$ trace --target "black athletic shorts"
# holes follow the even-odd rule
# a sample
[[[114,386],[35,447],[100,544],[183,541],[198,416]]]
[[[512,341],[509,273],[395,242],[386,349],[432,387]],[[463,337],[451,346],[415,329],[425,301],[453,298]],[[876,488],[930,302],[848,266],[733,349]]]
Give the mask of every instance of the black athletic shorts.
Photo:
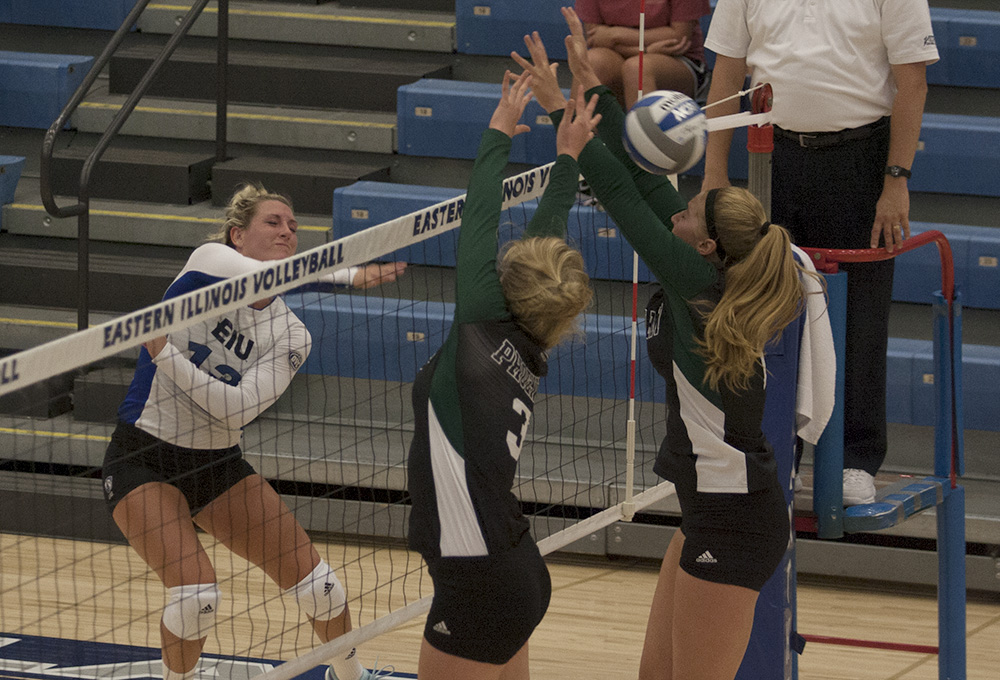
[[[113,434],[104,459],[102,475],[104,495],[111,511],[131,491],[146,483],[161,482],[171,484],[180,490],[186,499],[194,515],[237,483],[255,472],[251,465],[245,461],[238,445],[226,449],[214,450],[189,449],[173,445],[157,438],[130,424],[119,422]]]
[[[434,595],[424,632],[425,639],[436,648],[448,654],[475,661],[499,665],[508,662],[526,643],[546,612],[551,597],[551,583],[547,567],[530,535],[525,533],[517,546],[504,553],[478,557],[444,557],[428,560],[428,569],[434,585]]]
[[[678,487],[677,492],[682,514],[681,527],[685,540],[680,560],[680,567],[690,575],[708,581],[736,585],[759,591],[779,565],[789,546],[790,530],[788,507],[779,484],[776,479],[774,484],[762,490],[747,494],[719,493],[702,493]]]

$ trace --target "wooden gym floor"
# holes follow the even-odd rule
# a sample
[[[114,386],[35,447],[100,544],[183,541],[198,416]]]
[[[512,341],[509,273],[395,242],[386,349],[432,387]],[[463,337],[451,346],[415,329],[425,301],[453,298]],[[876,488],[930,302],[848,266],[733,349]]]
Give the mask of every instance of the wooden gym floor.
[[[0,534],[0,632],[153,647],[164,590],[129,548],[116,545]],[[549,561],[554,591],[548,613],[529,644],[533,677],[554,680],[590,678],[632,680],[636,678],[649,603],[655,586],[657,564],[647,563],[555,559]],[[803,634],[930,646],[937,645],[937,603],[932,593],[885,592],[875,585],[843,587],[827,584],[800,584],[798,592],[798,630]],[[215,633],[209,639],[205,652],[246,655],[269,659],[286,659],[309,650],[313,644],[311,633],[292,606],[286,613],[273,585],[263,579],[261,573],[203,536],[203,542],[211,554],[226,597]],[[420,561],[402,549],[381,549],[374,553],[353,544],[318,543],[321,554],[337,568],[352,598],[361,590],[364,604],[352,603],[355,619],[363,624],[389,606],[395,608],[430,592],[429,580],[420,568]],[[937,657],[931,654],[859,648],[809,642],[799,661],[800,680],[932,680],[937,677]],[[990,596],[969,600],[967,620],[968,680],[996,680],[1000,671],[1000,598]],[[362,662],[392,663],[399,672],[415,673],[423,623],[422,617],[361,646]],[[409,575],[394,582],[392,594],[371,600],[376,568],[381,579],[407,571]]]

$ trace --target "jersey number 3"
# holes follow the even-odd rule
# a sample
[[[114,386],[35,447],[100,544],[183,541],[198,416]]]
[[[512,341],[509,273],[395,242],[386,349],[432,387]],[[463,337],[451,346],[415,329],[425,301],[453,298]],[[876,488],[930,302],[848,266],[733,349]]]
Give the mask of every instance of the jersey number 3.
[[[521,423],[519,434],[512,431],[508,431],[507,436],[507,442],[510,454],[515,461],[518,461],[531,416],[531,411],[527,405],[518,398],[514,398],[512,406],[514,412],[523,419]]]

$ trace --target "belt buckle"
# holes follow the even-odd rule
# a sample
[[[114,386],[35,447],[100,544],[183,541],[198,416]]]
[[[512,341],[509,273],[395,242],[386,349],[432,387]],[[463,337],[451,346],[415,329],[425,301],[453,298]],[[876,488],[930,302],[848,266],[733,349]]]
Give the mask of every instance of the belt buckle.
[[[798,140],[801,147],[808,148],[810,147],[806,140],[811,140],[816,139],[819,135],[814,135],[799,133],[798,136]]]

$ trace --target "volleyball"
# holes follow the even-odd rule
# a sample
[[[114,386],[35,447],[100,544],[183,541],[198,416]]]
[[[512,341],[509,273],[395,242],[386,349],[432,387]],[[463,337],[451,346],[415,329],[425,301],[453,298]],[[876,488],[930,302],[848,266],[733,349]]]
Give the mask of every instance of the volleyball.
[[[623,131],[623,144],[635,163],[650,173],[664,175],[684,172],[696,164],[704,154],[707,137],[706,117],[700,106],[687,95],[676,91],[660,90],[646,95],[632,106],[627,115]]]

